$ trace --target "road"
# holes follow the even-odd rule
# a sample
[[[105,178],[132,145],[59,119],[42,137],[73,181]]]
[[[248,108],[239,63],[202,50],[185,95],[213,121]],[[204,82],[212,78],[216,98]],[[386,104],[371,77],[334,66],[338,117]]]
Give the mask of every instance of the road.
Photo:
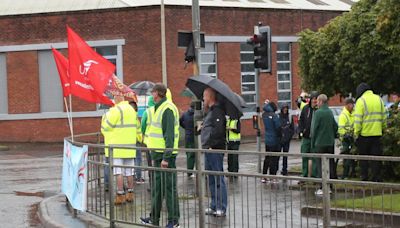
[[[6,151],[0,151],[0,198],[1,202],[0,207],[0,221],[1,227],[13,228],[20,227],[42,227],[37,216],[37,211],[39,203],[43,198],[51,196],[60,191],[61,177],[62,153],[62,144],[9,144],[10,150]]]

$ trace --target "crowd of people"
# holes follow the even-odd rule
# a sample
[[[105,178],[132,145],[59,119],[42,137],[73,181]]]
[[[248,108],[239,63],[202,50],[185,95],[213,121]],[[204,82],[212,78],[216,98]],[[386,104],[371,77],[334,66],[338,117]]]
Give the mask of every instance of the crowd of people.
[[[178,109],[173,102],[170,91],[160,82],[153,87],[148,107],[139,121],[136,103],[125,101],[122,96],[114,95],[115,104],[102,118],[101,131],[104,135],[105,145],[118,145],[142,143],[149,148],[158,148],[147,151],[148,166],[175,169],[179,137],[179,127],[185,128],[185,148],[195,148],[195,134],[201,134],[201,148],[205,150],[239,150],[241,138],[241,127],[240,120],[227,117],[223,108],[218,101],[217,92],[211,88],[205,89],[203,94],[204,116],[201,126],[195,127],[194,118],[194,104],[180,116]],[[299,122],[299,130],[301,139],[301,153],[334,153],[335,139],[338,135],[341,143],[341,153],[349,154],[355,144],[360,155],[382,155],[380,139],[386,121],[386,111],[381,98],[372,91],[369,85],[362,83],[357,87],[356,103],[352,98],[345,98],[345,105],[337,123],[328,105],[328,97],[315,91],[310,93],[309,99],[300,101],[301,112]],[[149,178],[151,193],[151,212],[149,216],[140,218],[143,224],[159,225],[162,202],[165,197],[168,213],[167,227],[179,227],[179,209],[176,172],[150,171]],[[288,104],[281,104],[279,115],[277,104],[266,99],[263,109],[262,119],[265,131],[265,152],[289,152],[290,142],[296,131],[290,117]],[[204,214],[222,217],[226,215],[227,205],[227,191],[224,175],[207,175],[208,185],[211,195],[211,202]],[[133,170],[115,167],[113,171],[117,181],[115,205],[133,201],[134,175]],[[140,152],[134,149],[113,148],[113,165],[140,165],[137,156]],[[380,171],[381,163],[377,161],[360,161],[362,180],[382,181]],[[322,173],[321,166],[321,159],[302,157],[302,176],[320,178]],[[216,171],[224,171],[224,153],[205,153],[205,170]],[[275,156],[265,156],[263,167],[263,174],[276,175],[279,169],[280,155]],[[356,161],[349,159],[343,161],[344,167],[343,178],[356,176]],[[228,171],[234,173],[239,171],[239,159],[237,154],[228,154]],[[196,163],[195,153],[187,151],[187,170],[193,170]],[[337,178],[336,169],[337,161],[329,159],[330,178]],[[281,175],[288,175],[288,164],[287,157],[283,156]],[[262,178],[262,183],[277,182],[274,178],[270,179]],[[143,183],[144,178],[137,174],[137,183]],[[112,152],[106,149],[105,154],[107,159]],[[123,177],[127,177],[127,188],[123,184]],[[193,178],[195,174],[188,172],[188,178]],[[321,188],[315,194],[322,194]],[[109,178],[105,171],[106,183]],[[232,173],[232,180],[237,177]],[[368,175],[370,167],[372,174]]]
[[[378,156],[382,155],[382,148],[380,140],[386,125],[386,121],[387,113],[383,102],[379,95],[374,94],[369,85],[365,83],[360,83],[356,90],[356,101],[351,98],[346,98],[344,107],[339,117],[338,124],[334,119],[332,111],[328,108],[327,101],[327,96],[319,93],[315,91],[311,93],[308,102],[301,101],[301,111],[299,125],[300,136],[302,136],[301,153],[324,153],[333,154],[335,146],[335,137],[338,137],[340,142],[340,150],[342,154],[350,154],[355,146],[357,154]],[[381,161],[374,161],[360,160],[361,181],[367,181],[382,182]],[[302,166],[302,176],[321,178],[321,159],[303,157]],[[346,158],[343,162],[344,169],[342,178],[356,177],[356,161]],[[338,162],[333,159],[329,159],[329,168],[330,178],[334,179],[338,178],[336,170]],[[318,195],[322,194],[322,190],[320,189],[315,192]]]

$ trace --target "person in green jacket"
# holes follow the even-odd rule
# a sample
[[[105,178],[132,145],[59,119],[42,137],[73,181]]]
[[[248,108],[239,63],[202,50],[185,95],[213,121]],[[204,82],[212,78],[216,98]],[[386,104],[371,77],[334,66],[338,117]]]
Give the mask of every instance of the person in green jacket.
[[[335,120],[332,112],[328,106],[328,97],[324,94],[320,94],[317,98],[317,104],[319,108],[314,114],[311,125],[311,146],[312,150],[316,153],[327,153],[334,154],[335,138],[338,126]],[[331,179],[337,179],[335,171],[335,164],[334,159],[329,159],[329,171]],[[321,159],[316,159],[317,161],[316,167],[317,171],[317,177],[322,178]],[[322,189],[320,189],[315,193],[318,195],[322,194]]]
[[[150,148],[162,148],[162,150],[155,149],[151,149],[151,155],[153,166],[158,167],[172,169],[176,169],[176,160],[179,137],[179,113],[177,107],[166,97],[167,89],[164,84],[158,83],[153,87],[152,94],[155,104],[154,113],[146,131],[147,137],[147,146]],[[168,221],[167,228],[175,228],[179,227],[179,220],[180,216],[179,207],[177,187],[177,172],[155,171],[154,170],[151,191],[151,213],[149,217],[140,217],[142,224],[145,224],[159,226],[163,199],[165,198],[168,214]]]

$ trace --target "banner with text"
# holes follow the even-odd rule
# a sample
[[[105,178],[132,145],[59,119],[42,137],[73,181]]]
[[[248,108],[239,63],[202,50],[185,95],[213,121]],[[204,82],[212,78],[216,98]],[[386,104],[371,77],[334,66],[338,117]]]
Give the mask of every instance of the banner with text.
[[[62,169],[62,184],[61,188],[62,192],[66,195],[70,203],[73,208],[82,211],[86,211],[87,189],[87,166],[88,150],[88,146],[86,145],[82,147],[75,146],[68,142],[69,141],[64,140],[63,166]]]

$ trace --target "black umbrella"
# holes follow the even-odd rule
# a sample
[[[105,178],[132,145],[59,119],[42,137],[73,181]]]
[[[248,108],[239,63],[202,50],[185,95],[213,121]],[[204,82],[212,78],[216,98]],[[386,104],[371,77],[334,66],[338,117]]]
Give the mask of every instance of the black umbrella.
[[[218,102],[223,106],[225,110],[227,115],[234,119],[238,119],[243,115],[242,110],[242,103],[232,90],[225,83],[218,79],[203,75],[198,76],[192,76],[187,80],[186,85],[194,94],[198,99],[203,99],[203,93],[206,88],[210,87],[219,93]]]
[[[139,81],[130,85],[129,88],[130,88],[135,91],[137,95],[142,96],[140,95],[145,95],[149,96],[151,95],[150,91],[154,86],[156,84],[150,81]]]

